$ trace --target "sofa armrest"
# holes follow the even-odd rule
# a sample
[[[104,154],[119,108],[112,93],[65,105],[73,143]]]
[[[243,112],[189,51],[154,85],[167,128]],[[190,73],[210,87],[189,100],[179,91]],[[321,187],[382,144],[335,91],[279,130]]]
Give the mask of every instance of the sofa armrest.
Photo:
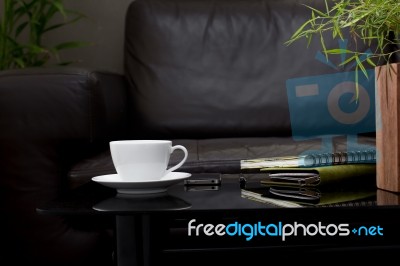
[[[2,130],[0,134],[0,139],[21,137],[40,138],[44,139],[51,138],[64,139],[73,138],[84,139],[90,142],[112,137],[124,130],[126,122],[126,87],[124,77],[117,74],[93,71],[82,69],[60,68],[39,68],[33,69],[6,71],[0,72],[0,110],[3,115],[0,119],[0,126]]]
[[[73,260],[90,253],[89,249],[94,248],[98,235],[71,230],[68,225],[57,218],[43,217],[36,214],[36,207],[43,202],[53,199],[67,188],[67,173],[71,164],[95,150],[108,144],[110,139],[123,137],[126,131],[126,87],[124,77],[120,75],[87,70],[61,67],[61,68],[43,68],[7,71],[0,72],[0,152],[1,162],[0,195],[0,209],[5,210],[7,219],[1,219],[2,228],[7,232],[6,239],[10,239],[7,254],[22,253],[34,262],[36,256],[55,259],[63,254],[68,257],[57,259]],[[71,240],[79,238],[82,243],[78,245]],[[69,250],[60,251],[61,247]]]

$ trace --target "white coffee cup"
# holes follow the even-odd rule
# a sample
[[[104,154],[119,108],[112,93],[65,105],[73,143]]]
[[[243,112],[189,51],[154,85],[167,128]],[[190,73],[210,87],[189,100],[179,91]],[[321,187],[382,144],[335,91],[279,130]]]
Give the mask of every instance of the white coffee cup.
[[[119,177],[123,181],[137,182],[140,181],[158,181],[169,173],[174,171],[183,165],[187,158],[188,154],[187,149],[181,145],[172,146],[172,141],[166,140],[119,140],[119,141],[110,141],[110,149],[113,163]],[[184,153],[183,159],[176,165],[167,169],[171,153],[178,149],[182,150]]]

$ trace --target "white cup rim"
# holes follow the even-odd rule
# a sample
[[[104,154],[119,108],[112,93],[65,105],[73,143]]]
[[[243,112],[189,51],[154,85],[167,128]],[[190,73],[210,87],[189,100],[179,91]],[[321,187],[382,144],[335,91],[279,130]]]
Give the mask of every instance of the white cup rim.
[[[152,144],[162,144],[171,143],[171,141],[167,140],[118,140],[114,141],[110,141],[110,144],[147,144],[145,145]]]

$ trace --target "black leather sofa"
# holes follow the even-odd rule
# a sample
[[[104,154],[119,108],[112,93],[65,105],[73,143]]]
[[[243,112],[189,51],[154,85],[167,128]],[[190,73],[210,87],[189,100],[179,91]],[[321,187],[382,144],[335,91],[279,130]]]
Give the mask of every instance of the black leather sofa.
[[[134,0],[126,12],[125,61],[125,73],[121,75],[98,70],[69,67],[43,68],[4,71],[0,72],[0,147],[1,169],[0,185],[1,227],[1,256],[18,264],[29,263],[36,265],[110,265],[113,247],[109,221],[97,220],[91,217],[53,217],[38,215],[35,210],[37,206],[90,181],[93,176],[115,172],[109,152],[109,141],[119,139],[169,139],[188,148],[189,158],[180,171],[236,173],[240,171],[239,160],[260,157],[298,154],[308,150],[344,150],[349,144],[347,133],[336,132],[337,126],[324,119],[314,120],[310,117],[318,114],[320,110],[309,103],[294,111],[301,121],[295,125],[300,134],[294,134],[286,80],[350,72],[350,66],[339,69],[315,58],[321,48],[315,40],[308,49],[304,40],[287,47],[284,43],[310,13],[301,3],[320,5],[322,1],[268,0]],[[369,131],[357,135],[356,144],[375,146],[374,121],[367,121]],[[327,98],[317,96],[313,103],[327,105]],[[330,40],[328,45],[337,46],[337,40]],[[333,64],[338,65],[340,58],[332,58]],[[180,155],[176,153],[171,161],[178,160]]]

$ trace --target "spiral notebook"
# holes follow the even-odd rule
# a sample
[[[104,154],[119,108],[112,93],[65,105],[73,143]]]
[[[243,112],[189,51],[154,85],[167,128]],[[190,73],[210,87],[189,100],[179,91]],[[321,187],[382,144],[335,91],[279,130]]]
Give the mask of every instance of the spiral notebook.
[[[349,151],[345,152],[325,153],[320,153],[310,154],[295,156],[287,156],[275,157],[252,159],[246,159],[240,161],[240,166],[242,170],[247,169],[261,169],[265,168],[290,167],[314,167],[335,165],[348,164],[354,164],[358,163],[367,164],[376,164],[376,150],[370,149],[371,150]]]

